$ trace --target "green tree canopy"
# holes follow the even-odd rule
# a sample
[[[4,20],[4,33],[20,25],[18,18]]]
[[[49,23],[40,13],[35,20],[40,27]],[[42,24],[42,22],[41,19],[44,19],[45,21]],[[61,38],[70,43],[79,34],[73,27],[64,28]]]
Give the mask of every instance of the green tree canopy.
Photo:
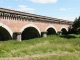
[[[80,33],[80,15],[78,19],[77,17],[73,23],[72,27],[74,27],[72,29],[74,33]]]

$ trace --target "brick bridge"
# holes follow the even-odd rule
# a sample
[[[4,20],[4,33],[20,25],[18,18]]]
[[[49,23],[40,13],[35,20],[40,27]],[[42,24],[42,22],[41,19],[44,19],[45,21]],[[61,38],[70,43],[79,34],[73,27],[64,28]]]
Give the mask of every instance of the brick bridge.
[[[19,40],[19,41],[27,39],[39,37],[44,37],[42,36],[46,37],[48,35],[55,34],[59,31],[63,31],[61,32],[66,33],[67,32],[69,27],[72,23],[73,22],[65,20],[49,17],[43,16],[34,14],[21,12],[7,9],[1,8],[0,9],[0,40],[4,40],[13,39]]]

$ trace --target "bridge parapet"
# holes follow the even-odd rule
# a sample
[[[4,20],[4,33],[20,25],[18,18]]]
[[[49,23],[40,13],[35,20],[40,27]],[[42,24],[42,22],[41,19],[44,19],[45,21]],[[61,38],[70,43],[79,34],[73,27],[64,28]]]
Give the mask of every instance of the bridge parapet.
[[[73,22],[71,21],[60,19],[49,17],[39,15],[28,13],[21,12],[7,9],[1,8],[0,9],[0,17],[4,19],[8,19],[21,20],[25,20],[25,21],[29,20],[30,22],[30,20],[35,21],[45,22],[48,23],[46,22],[50,23],[61,24],[72,25]]]

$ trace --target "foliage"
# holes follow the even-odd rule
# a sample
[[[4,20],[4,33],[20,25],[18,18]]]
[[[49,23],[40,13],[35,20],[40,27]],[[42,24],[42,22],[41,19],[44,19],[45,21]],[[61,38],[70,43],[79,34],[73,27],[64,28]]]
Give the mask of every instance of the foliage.
[[[14,60],[12,59],[15,58],[15,60],[20,60],[18,59],[25,60],[80,60],[80,39],[79,35],[75,35],[71,34],[72,35],[64,36],[65,35],[59,36],[54,35],[52,36],[53,35],[46,37],[48,38],[38,38],[29,40],[25,40],[21,42],[13,40],[4,41],[0,41],[0,59],[3,59],[10,58],[6,60]]]
[[[73,23],[72,28],[71,32],[72,31],[74,33],[79,34],[80,32],[80,16],[78,19],[77,17]]]
[[[57,33],[58,35],[62,35],[62,31],[58,31]]]

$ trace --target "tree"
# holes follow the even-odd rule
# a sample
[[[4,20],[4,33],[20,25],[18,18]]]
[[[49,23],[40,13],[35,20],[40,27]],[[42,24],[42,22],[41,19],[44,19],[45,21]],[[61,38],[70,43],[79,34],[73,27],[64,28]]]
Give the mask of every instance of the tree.
[[[80,15],[78,19],[77,17],[73,23],[72,28],[72,32],[74,33],[78,33],[76,34],[80,33]]]

